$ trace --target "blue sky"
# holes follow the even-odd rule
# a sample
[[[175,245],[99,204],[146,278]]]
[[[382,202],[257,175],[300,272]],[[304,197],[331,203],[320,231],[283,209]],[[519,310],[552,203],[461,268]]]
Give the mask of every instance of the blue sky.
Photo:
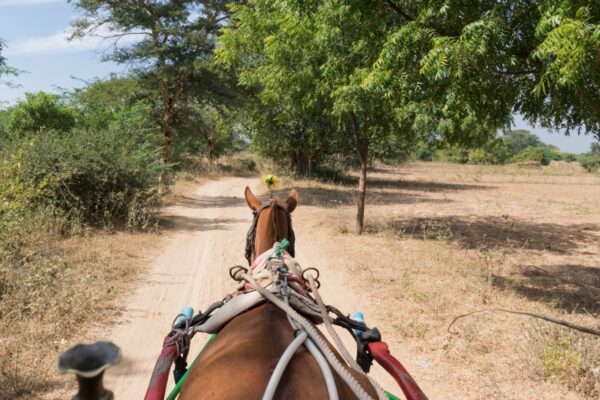
[[[73,8],[66,0],[0,0],[0,37],[6,41],[7,47],[3,54],[8,60],[8,64],[25,72],[12,79],[20,88],[11,88],[0,84],[0,106],[14,103],[26,92],[45,91],[56,92],[63,88],[69,89],[84,86],[84,82],[97,78],[105,78],[111,73],[124,73],[128,69],[124,66],[101,61],[101,56],[110,44],[97,39],[87,39],[71,42],[66,40],[71,22],[75,15]],[[577,153],[589,151],[592,137],[583,135],[565,136],[559,133],[551,133],[543,128],[533,127],[516,115],[515,120],[515,129],[526,129],[534,132],[546,143],[556,145],[563,151]]]
[[[11,88],[0,84],[0,105],[12,104],[26,92],[33,92],[41,90],[55,92],[63,88],[71,88],[85,86],[83,81],[106,77],[111,73],[124,73],[127,67],[101,61],[101,56],[110,44],[97,39],[87,39],[71,42],[66,40],[71,22],[75,15],[73,7],[64,0],[0,0],[0,36],[6,43],[6,49],[2,52],[10,66],[23,71],[18,77],[10,79],[20,88]]]

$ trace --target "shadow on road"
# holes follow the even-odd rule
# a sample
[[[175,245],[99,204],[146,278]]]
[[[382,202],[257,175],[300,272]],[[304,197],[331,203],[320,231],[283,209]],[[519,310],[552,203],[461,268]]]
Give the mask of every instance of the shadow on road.
[[[159,217],[159,225],[164,229],[168,231],[200,231],[223,230],[232,230],[231,224],[243,222],[250,223],[251,220],[230,218],[194,218],[182,216],[174,216],[167,215]]]
[[[194,198],[186,196],[178,196],[174,204],[191,208],[216,208],[233,207],[240,206],[245,204],[244,198],[231,196],[203,196],[198,198]]]

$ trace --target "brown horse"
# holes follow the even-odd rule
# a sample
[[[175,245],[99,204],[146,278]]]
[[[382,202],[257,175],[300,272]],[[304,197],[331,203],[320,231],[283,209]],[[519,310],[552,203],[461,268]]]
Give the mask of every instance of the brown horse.
[[[181,400],[261,399],[273,371],[280,357],[294,337],[292,328],[284,312],[270,303],[265,303],[241,314],[229,322],[218,334],[215,339],[201,355],[191,369],[180,396]],[[290,236],[289,214],[295,209],[298,203],[298,193],[293,189],[285,201],[273,200],[270,204],[263,205],[247,187],[244,194],[248,205],[255,213],[258,209],[253,246],[251,250],[250,260],[273,247],[274,243]],[[304,399],[328,399],[326,384],[316,361],[303,345],[296,352],[284,373],[275,394],[275,398],[295,400]],[[340,399],[356,399],[355,395],[342,379],[334,371],[334,376]],[[365,376],[353,372],[354,376],[374,399],[378,397]]]

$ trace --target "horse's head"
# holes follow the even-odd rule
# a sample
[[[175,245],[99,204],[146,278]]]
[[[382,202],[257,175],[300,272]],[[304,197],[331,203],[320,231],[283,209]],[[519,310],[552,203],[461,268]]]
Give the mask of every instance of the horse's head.
[[[254,215],[253,223],[248,233],[246,248],[246,257],[251,265],[255,257],[270,249],[275,242],[287,239],[291,242],[287,250],[294,257],[294,235],[291,223],[290,215],[294,210],[298,203],[298,192],[294,189],[291,190],[286,200],[281,200],[273,199],[263,203],[253,194],[249,187],[245,188],[245,198],[248,205],[253,211]]]

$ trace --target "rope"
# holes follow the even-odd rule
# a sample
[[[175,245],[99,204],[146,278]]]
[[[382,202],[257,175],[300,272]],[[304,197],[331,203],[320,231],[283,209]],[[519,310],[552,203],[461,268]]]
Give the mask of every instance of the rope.
[[[311,290],[316,299],[323,322],[327,330],[341,354],[346,361],[353,369],[362,371],[361,367],[358,364],[350,354],[349,352],[342,342],[339,336],[335,331],[331,323],[331,320],[327,312],[326,307],[318,291],[314,277],[310,274],[308,274],[308,278]]]
[[[261,400],[271,400],[274,396],[281,378],[289,362],[298,348],[302,345],[307,338],[307,333],[304,331],[300,331],[298,335],[288,346],[280,358],[270,378],[265,391]]]
[[[324,339],[319,334],[316,328],[305,318],[298,313],[292,308],[273,294],[261,287],[251,276],[240,271],[236,274],[236,278],[245,280],[257,291],[264,297],[292,317],[296,322],[300,324],[322,352],[330,364],[334,369],[360,400],[374,400],[365,390],[349,371],[337,358]]]
[[[308,350],[310,352],[317,362],[325,379],[328,392],[329,400],[339,400],[336,384],[332,373],[328,363],[323,355],[309,337],[304,343]]]
[[[325,305],[318,291],[316,282],[312,274],[307,274],[311,290],[311,291],[315,297],[317,303],[326,329],[336,345],[343,357],[354,370],[368,378],[375,389],[380,399],[387,399],[385,392],[381,387],[372,377],[365,373],[351,355],[341,340],[339,336],[333,327],[333,326]]]

